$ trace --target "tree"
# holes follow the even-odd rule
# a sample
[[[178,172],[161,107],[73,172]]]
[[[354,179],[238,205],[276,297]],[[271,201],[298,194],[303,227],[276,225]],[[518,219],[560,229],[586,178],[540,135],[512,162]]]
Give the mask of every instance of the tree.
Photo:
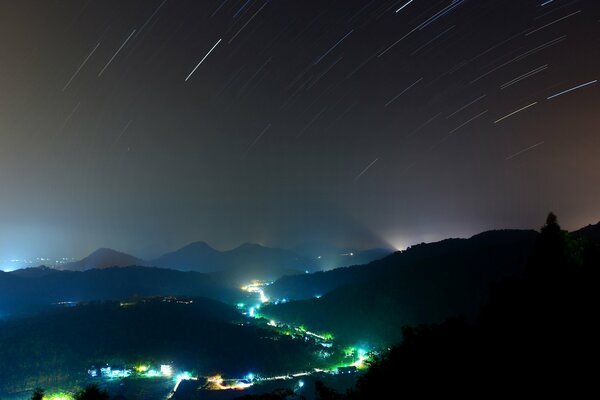
[[[36,388],[33,394],[32,395],[31,400],[43,400],[45,393],[45,391],[44,390],[40,388]]]
[[[75,398],[77,400],[109,400],[109,396],[107,392],[101,389],[95,384],[88,386],[76,395]]]
[[[554,213],[550,212],[547,217],[546,223],[541,229],[540,234],[532,252],[530,263],[530,273],[534,275],[536,279],[543,279],[554,274],[564,272],[565,269],[578,264],[577,259],[579,255],[577,249],[577,240],[571,237],[568,232],[562,230]]]

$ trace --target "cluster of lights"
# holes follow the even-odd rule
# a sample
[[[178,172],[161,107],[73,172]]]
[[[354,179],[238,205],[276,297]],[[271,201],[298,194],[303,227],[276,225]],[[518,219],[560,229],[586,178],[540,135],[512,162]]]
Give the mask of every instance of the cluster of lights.
[[[167,364],[164,364],[160,366],[160,371],[162,375],[168,377],[172,376],[173,372],[173,370],[172,366]]]
[[[349,347],[344,349],[345,357],[350,358],[348,357],[357,358],[349,365],[358,369],[362,369],[367,367],[366,362],[369,358],[368,352],[362,348]]]
[[[208,378],[207,380],[210,390],[243,390],[250,387],[254,384],[251,380],[247,379],[244,381],[235,380],[231,380],[227,382],[223,379],[221,375],[216,375]],[[247,374],[246,378],[250,375],[254,378],[253,374]]]
[[[263,288],[271,284],[271,282],[266,282],[254,280],[248,285],[242,286],[241,289],[246,292],[251,293],[258,294],[260,299],[260,303],[265,303],[269,301],[269,299],[266,295]]]
[[[100,376],[111,379],[118,379],[130,377],[135,374],[138,376],[146,378],[153,378],[164,377],[168,378],[173,376],[173,367],[169,364],[162,364],[158,370],[152,368],[148,365],[140,364],[131,369],[126,368],[120,369],[114,369],[109,366],[103,367],[98,370],[92,367],[88,372],[89,375],[94,378]]]
[[[67,393],[59,392],[58,393],[54,393],[46,395],[44,395],[43,400],[73,400],[74,398],[73,396]]]
[[[173,394],[178,391],[177,390],[182,381],[187,380],[195,380],[199,379],[197,377],[193,377],[189,372],[182,372],[176,376],[176,383],[173,390],[172,389],[172,394]]]

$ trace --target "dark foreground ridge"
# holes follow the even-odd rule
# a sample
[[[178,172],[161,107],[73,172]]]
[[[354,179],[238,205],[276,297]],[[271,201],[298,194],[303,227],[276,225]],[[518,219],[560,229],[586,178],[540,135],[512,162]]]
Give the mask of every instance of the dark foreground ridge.
[[[570,234],[561,230],[554,215],[550,214],[529,256],[526,270],[521,276],[508,279],[492,286],[489,300],[473,324],[462,318],[450,319],[442,323],[403,328],[403,341],[373,363],[354,388],[345,393],[338,393],[322,384],[316,384],[316,399],[323,400],[386,399],[407,396],[414,398],[462,398],[535,397],[584,398],[597,391],[594,374],[587,361],[596,358],[597,323],[596,298],[600,260],[600,248],[598,244],[579,235]],[[293,398],[283,392],[260,396],[248,396],[244,399],[280,399]]]

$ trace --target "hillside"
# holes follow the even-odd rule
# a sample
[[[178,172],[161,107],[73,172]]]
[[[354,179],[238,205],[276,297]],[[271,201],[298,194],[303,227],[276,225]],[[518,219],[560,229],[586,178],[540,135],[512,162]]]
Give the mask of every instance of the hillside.
[[[100,248],[81,260],[74,262],[65,264],[62,269],[74,271],[83,271],[96,268],[98,269],[114,267],[137,266],[142,266],[147,265],[145,261],[131,255],[107,248]]]
[[[591,224],[576,231],[571,233],[576,236],[583,237],[591,241],[600,243],[600,221],[599,223],[592,225]]]
[[[198,273],[146,267],[114,267],[116,268],[96,269],[81,272],[77,271],[61,271],[34,277],[23,277],[16,273],[0,273],[0,314],[7,314],[32,310],[58,302],[75,302],[105,300],[114,300],[139,296],[173,295],[202,296],[227,301],[234,299],[238,289],[227,287],[213,277]],[[35,275],[29,270],[29,275]]]
[[[42,277],[60,272],[61,271],[56,269],[47,267],[42,265],[38,267],[31,267],[20,269],[15,270],[8,273],[16,276],[26,278],[37,278]]]
[[[349,284],[363,282],[385,274],[411,266],[426,259],[439,258],[449,254],[465,251],[472,251],[480,247],[506,245],[517,242],[531,243],[537,234],[533,231],[501,230],[485,232],[474,236],[470,239],[447,239],[439,242],[415,245],[405,251],[394,253],[384,258],[372,262],[366,265],[358,265],[310,274],[283,277],[268,288],[268,295],[273,298],[297,300],[310,299],[330,292],[339,287]]]
[[[220,252],[204,242],[194,242],[175,251],[167,253],[149,262],[151,264],[158,267],[175,268],[183,270],[203,272],[214,272],[218,268]]]
[[[376,248],[361,250],[350,248],[342,248],[335,246],[317,242],[314,243],[309,242],[295,246],[292,250],[312,261],[316,264],[319,270],[325,271],[355,265],[367,264],[371,262],[383,258],[395,251],[387,248]]]
[[[30,318],[0,322],[0,343],[7,344],[0,347],[0,395],[34,387],[41,384],[48,388],[57,385],[67,391],[87,376],[87,369],[93,365],[136,365],[141,362],[157,364],[175,362],[175,368],[200,371],[206,374],[217,373],[243,375],[249,371],[279,373],[295,366],[310,364],[312,356],[305,342],[283,337],[273,340],[275,333],[255,327],[238,325],[241,316],[234,308],[218,302],[201,298],[192,298],[193,304],[157,301],[148,301],[124,307],[116,303],[90,304],[64,309]],[[20,359],[18,363],[11,362],[16,358]]]
[[[449,317],[463,314],[473,316],[486,301],[490,283],[524,272],[528,255],[537,236],[535,231],[492,231],[480,234],[468,239],[451,239],[436,243],[419,245],[368,265],[315,274],[311,277],[288,277],[273,285],[276,292],[269,288],[269,295],[285,293],[286,287],[291,290],[287,293],[301,294],[314,293],[320,290],[325,294],[320,298],[267,306],[262,310],[268,318],[305,324],[309,329],[333,332],[340,339],[350,343],[365,342],[371,344],[387,345],[399,341],[402,326],[439,322]]]

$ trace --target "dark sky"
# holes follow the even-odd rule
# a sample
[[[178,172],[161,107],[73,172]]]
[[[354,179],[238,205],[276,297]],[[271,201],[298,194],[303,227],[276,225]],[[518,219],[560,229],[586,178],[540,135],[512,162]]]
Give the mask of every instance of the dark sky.
[[[453,236],[466,236],[489,228],[538,228],[552,209],[567,229],[600,220],[600,83],[600,1],[493,0],[395,1],[313,0],[53,0],[0,0],[0,257],[81,256],[103,245],[147,257],[202,239],[223,250],[247,241],[286,247],[317,240],[360,247],[387,245],[398,247]]]

